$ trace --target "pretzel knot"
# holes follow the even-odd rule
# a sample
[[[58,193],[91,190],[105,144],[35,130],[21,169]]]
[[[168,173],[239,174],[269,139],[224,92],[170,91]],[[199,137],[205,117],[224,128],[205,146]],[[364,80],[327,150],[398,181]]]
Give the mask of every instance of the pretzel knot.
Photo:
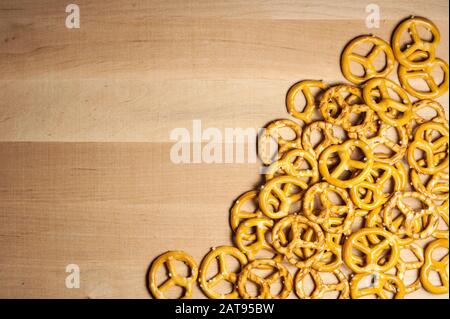
[[[234,247],[226,246],[222,246],[212,250],[204,259],[200,268],[200,286],[207,296],[214,299],[235,299],[239,297],[238,291],[235,286],[238,274],[243,267],[247,264],[247,258],[240,250]],[[225,294],[217,292],[214,288],[218,286],[222,281],[226,281],[232,284],[233,288],[230,292]],[[231,271],[227,261],[227,256],[232,257],[238,261],[240,266],[238,271],[236,272]],[[219,272],[211,278],[207,280],[208,271],[213,262],[218,262]]]
[[[149,285],[151,292],[156,299],[166,299],[167,297],[165,294],[172,286],[178,286],[184,289],[184,293],[181,299],[187,299],[191,297],[193,286],[197,279],[198,275],[198,267],[194,259],[189,255],[182,251],[170,251],[160,256],[153,262],[149,272]],[[189,268],[190,276],[186,277],[179,275],[176,270],[175,261],[181,261]],[[158,269],[162,266],[166,266],[169,278],[161,284],[158,285],[157,276]]]
[[[283,299],[288,297],[292,290],[293,282],[292,276],[284,265],[271,259],[259,259],[247,264],[239,276],[237,286],[241,297],[248,299]],[[252,296],[248,291],[246,285],[249,280],[258,286],[258,292],[256,296]],[[266,269],[274,270],[269,276],[263,277],[256,274],[253,270],[268,270]],[[275,294],[271,292],[271,286],[281,281],[282,288],[279,293]]]
[[[369,175],[374,163],[373,152],[367,144],[360,140],[351,139],[339,145],[333,145],[324,150],[320,156],[319,163],[319,170],[325,180],[332,185],[343,188],[350,188],[360,183]],[[339,160],[337,165],[333,165],[333,157],[337,155]],[[352,159],[353,154],[359,155],[360,159]],[[358,149],[362,154],[357,154]],[[345,173],[351,173],[350,177]]]
[[[314,114],[316,104],[315,101],[316,98],[311,90],[314,88],[324,91],[328,88],[328,85],[321,81],[306,80],[297,83],[289,89],[286,100],[287,108],[289,114],[303,121],[308,124],[312,122],[312,118]],[[306,101],[305,107],[301,108],[295,105],[295,98],[301,91]]]
[[[375,272],[373,273],[363,273],[355,275],[352,280],[350,285],[351,287],[351,295],[352,299],[357,299],[365,297],[374,295],[380,299],[390,299],[388,291],[394,289],[395,291],[393,298],[396,299],[403,299],[405,295],[405,286],[402,280],[396,276],[388,274]],[[361,288],[361,283],[363,283],[366,282],[365,287],[367,288]]]
[[[435,99],[444,94],[448,91],[449,83],[449,68],[447,63],[441,59],[437,58],[422,69],[417,70],[408,68],[400,65],[398,71],[398,76],[401,84],[409,94],[419,99]],[[412,80],[416,80],[418,79],[424,80],[428,87],[428,91],[420,90],[414,87]],[[443,74],[443,79],[438,83],[434,75],[436,68],[440,68]],[[413,54],[412,56],[426,56],[426,53],[420,51]]]
[[[289,215],[276,223],[272,231],[273,248],[285,256],[290,263],[300,268],[303,267],[309,267],[322,256],[325,243],[325,238],[320,226],[310,221],[306,218],[300,215]],[[285,236],[287,229],[289,232],[289,237]]]
[[[368,81],[364,87],[363,92],[364,102],[375,111],[382,121],[392,126],[402,126],[406,124],[410,121],[412,114],[412,105],[408,96],[408,95],[400,86],[389,80],[384,78],[375,78]],[[389,89],[395,92],[399,96],[400,100],[394,99],[394,98],[389,91]]]
[[[303,212],[306,217],[313,222],[321,225],[326,232],[344,234],[349,232],[353,223],[355,216],[355,208],[346,190],[329,184],[325,182],[317,183],[307,190],[303,199]],[[336,198],[332,201],[333,195]]]
[[[407,159],[411,167],[421,174],[432,175],[442,171],[449,166],[449,162],[448,146],[449,144],[449,130],[445,125],[435,122],[428,122],[419,126],[416,130],[413,141],[408,148]],[[421,161],[416,159],[417,156],[416,151],[421,151],[425,154],[425,158]]]
[[[356,84],[360,84],[374,77],[385,77],[394,69],[395,60],[393,52],[390,46],[386,41],[374,36],[361,36],[352,40],[346,47],[343,52],[341,59],[341,66],[343,74],[347,80]],[[351,67],[351,62],[355,62],[361,65],[364,69],[364,73],[361,77],[352,72]],[[374,62],[379,55],[384,53],[386,60],[386,64],[381,70],[375,66]],[[367,55],[358,54],[354,52],[355,49],[370,43],[372,47],[370,51]]]
[[[394,54],[400,64],[411,69],[421,69],[427,66],[431,62],[435,60],[436,54],[436,48],[440,41],[440,32],[434,23],[426,19],[418,17],[414,17],[404,21],[395,29],[392,39],[392,45]],[[418,27],[426,28],[432,35],[432,40],[428,41],[421,38]],[[406,32],[410,35],[412,42],[406,46],[402,44],[401,40]],[[424,52],[428,55],[424,58],[419,59],[414,55],[418,52]]]
[[[343,260],[350,269],[356,273],[386,272],[397,264],[399,256],[399,246],[397,241],[393,235],[386,231],[376,228],[363,228],[350,236],[344,244],[343,249]],[[376,236],[378,240],[375,243],[370,236]],[[390,254],[386,255],[388,251]]]
[[[432,200],[422,194],[415,192],[406,192],[404,193],[396,193],[385,206],[383,212],[385,226],[393,233],[397,235],[404,235],[416,239],[423,239],[431,236],[438,226],[439,218],[435,205]],[[421,208],[414,208],[407,203],[406,199],[412,199],[420,202]],[[400,226],[395,225],[395,220],[401,218],[402,218],[402,222]],[[400,213],[399,216],[395,214]]]
[[[448,294],[449,290],[449,277],[448,273],[449,257],[448,253],[443,257],[439,260],[433,259],[433,254],[436,250],[440,248],[444,248],[449,249],[449,244],[448,239],[439,239],[430,243],[427,247],[425,251],[425,263],[421,270],[420,275],[421,281],[424,288],[429,292],[435,294]],[[441,283],[440,285],[435,285],[430,279],[430,275],[431,271],[436,272],[439,276]]]

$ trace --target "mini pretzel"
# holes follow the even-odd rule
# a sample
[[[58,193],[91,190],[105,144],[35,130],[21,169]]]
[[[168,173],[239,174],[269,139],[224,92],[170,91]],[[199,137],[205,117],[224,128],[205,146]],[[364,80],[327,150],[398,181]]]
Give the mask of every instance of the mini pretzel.
[[[366,273],[362,273],[354,276],[350,284],[351,290],[351,299],[357,299],[373,295],[377,296],[380,299],[389,299],[388,290],[395,289],[394,299],[403,299],[406,293],[404,284],[402,280],[396,276],[384,273],[374,273],[373,275]],[[371,279],[371,286],[364,288],[359,287],[360,283],[364,280],[368,281],[366,280]]]
[[[449,248],[449,244],[448,240],[444,239],[439,239],[430,243],[427,247],[425,251],[425,264],[421,269],[420,276],[423,287],[429,292],[435,294],[448,294],[449,290],[449,277],[448,272],[449,256],[448,254],[440,260],[435,260],[433,257],[433,252],[439,248]],[[436,271],[440,278],[441,285],[437,286],[430,281],[430,275],[431,271]]]
[[[406,124],[410,121],[412,114],[412,105],[407,94],[400,86],[389,80],[384,78],[375,78],[368,81],[364,87],[363,91],[363,95],[365,103],[374,110],[381,119],[383,121],[392,126],[402,126]],[[392,90],[401,98],[401,102],[392,98],[388,89]]]
[[[449,199],[447,199],[442,205],[437,207],[437,211],[440,217],[443,221],[446,224],[445,229],[439,229],[439,226],[433,234],[433,238],[434,237],[438,239],[449,239]]]
[[[374,161],[373,156],[373,152],[367,144],[360,140],[351,139],[339,145],[333,145],[324,150],[320,156],[319,163],[319,170],[325,180],[335,186],[343,188],[350,188],[362,182],[369,174],[373,166]],[[364,153],[364,160],[359,160],[351,159],[351,155],[356,148],[358,148]],[[340,161],[338,165],[330,169],[328,166],[329,160],[333,154],[337,154]],[[354,171],[359,169],[359,173],[348,179],[340,179],[341,175],[346,171]]]
[[[362,100],[362,96],[361,91],[359,88],[349,85],[344,84],[331,87],[324,93],[320,100],[320,111],[326,122],[338,125],[341,124],[348,115],[352,106],[356,104],[361,104]]]
[[[325,242],[325,238],[320,226],[299,215],[289,215],[278,222],[274,225],[272,232],[273,247],[280,253],[284,255],[290,263],[300,268],[303,267],[309,267],[322,256]],[[291,238],[289,238],[288,245],[284,244],[281,236],[289,226],[291,230]],[[300,256],[296,253],[302,249],[308,249],[310,253],[306,255]]]
[[[300,126],[296,122],[285,119],[274,121],[267,125],[263,132],[260,136],[258,141],[259,151],[260,156],[262,156],[262,160],[264,164],[269,164],[279,159],[288,151],[295,148],[302,148],[301,144],[302,130]],[[280,134],[280,130],[287,127],[292,130],[295,135],[295,138],[291,140],[285,138]],[[275,139],[277,143],[278,147],[276,154],[272,154],[272,149],[267,150],[269,139]]]
[[[263,214],[258,208],[254,211],[244,211],[242,208],[246,203],[252,201],[256,201],[257,206],[258,192],[256,191],[248,191],[239,197],[235,202],[231,210],[230,219],[230,224],[233,231],[235,232],[240,224],[242,220],[247,220],[253,218],[263,218]],[[255,239],[254,234],[243,235],[245,239],[251,241]],[[277,205],[277,201],[275,200],[270,203],[273,205]]]
[[[350,138],[354,138],[350,135],[363,131],[371,132],[373,124],[376,118],[375,113],[371,108],[364,104],[356,104],[351,107],[349,111],[343,119],[341,124],[342,128],[348,132]],[[353,118],[352,120],[352,115],[359,115],[356,122]]]
[[[209,298],[216,299],[235,299],[239,297],[238,292],[235,286],[238,274],[243,267],[247,264],[247,258],[240,250],[234,247],[226,246],[222,246],[212,250],[204,259],[200,267],[200,279],[199,277],[200,286],[203,291]],[[226,294],[221,294],[213,289],[223,281],[227,281],[233,285],[233,290]],[[238,272],[232,272],[227,264],[226,256],[230,256],[236,259],[239,263],[240,267]],[[213,262],[218,262],[219,271],[215,276],[210,279],[207,279],[207,272]]]
[[[410,175],[413,186],[416,191],[425,195],[434,200],[440,200],[445,201],[449,196],[449,174],[443,172],[439,172],[433,175],[427,175],[428,179],[423,183],[419,173],[415,170],[411,169]],[[424,159],[418,162],[419,166],[424,166]]]
[[[449,83],[449,71],[448,64],[443,60],[436,58],[423,68],[418,70],[414,69],[409,69],[403,66],[399,66],[398,71],[398,76],[401,84],[406,91],[413,96],[419,99],[435,99],[444,94],[448,91]],[[430,91],[423,91],[416,88],[414,86],[410,81],[416,79],[420,79],[425,81]],[[442,82],[437,82],[433,75],[436,68],[440,68],[444,75]],[[411,56],[426,56],[428,55],[420,50]]]
[[[405,273],[412,270],[420,270],[424,263],[424,253],[422,247],[415,243],[412,243],[406,246],[402,247],[401,246],[401,250],[408,250],[412,252],[412,254],[418,259],[415,261],[407,261],[402,258],[401,253],[398,262],[396,266],[397,272],[397,276],[400,280],[404,281]],[[422,287],[421,281],[420,280],[420,276],[418,276],[417,280],[416,280],[405,287],[405,293],[408,294],[416,291]],[[393,292],[395,292],[396,287],[388,285],[388,289]]]
[[[345,234],[349,232],[353,223],[355,216],[355,208],[346,190],[341,188],[336,187],[325,182],[321,182],[314,185],[306,191],[303,200],[303,212],[306,217],[313,222],[321,225],[326,232],[333,233],[341,233]],[[329,194],[334,193],[342,200],[343,204],[341,205],[331,202]],[[319,196],[320,206],[320,211],[317,215],[316,203],[317,205],[316,196]],[[339,221],[338,225],[333,225],[332,221]]]
[[[302,193],[302,191],[308,187],[304,181],[296,177],[284,175],[274,178],[265,184],[259,195],[259,202],[260,208],[265,215],[273,219],[279,219],[285,217],[290,213],[292,205],[300,200]],[[270,203],[271,196],[275,198],[279,201],[279,205],[277,209],[272,205]],[[297,192],[292,191],[294,187],[299,189]]]
[[[432,175],[442,171],[448,167],[449,161],[448,147],[449,143],[449,129],[442,124],[435,122],[428,122],[419,126],[416,130],[413,141],[408,148],[407,159],[411,167],[421,174]],[[416,158],[415,150],[422,150],[425,154],[424,161],[420,162],[423,165],[419,165],[419,161]],[[442,136],[433,142],[430,137],[435,132]]]
[[[356,273],[384,272],[389,270],[397,264],[399,256],[399,246],[395,237],[388,232],[377,228],[364,228],[352,234],[345,242],[343,248],[343,260],[350,269]],[[377,236],[379,241],[375,243],[371,241],[371,236]],[[355,254],[354,251],[358,251],[362,256]],[[391,253],[386,257],[385,255],[387,251]],[[360,263],[361,259],[364,263]]]
[[[249,299],[283,299],[288,297],[292,290],[293,280],[291,275],[284,265],[271,259],[258,259],[246,265],[238,278],[237,288],[242,298]],[[246,287],[247,281],[250,281],[257,285],[259,289],[257,297],[252,297]],[[264,278],[259,276],[252,272],[255,269],[273,269],[274,271],[272,274]],[[270,289],[272,285],[281,280],[282,284],[282,290],[277,294],[273,294]]]
[[[422,194],[415,192],[407,192],[401,193],[399,192],[394,195],[384,207],[384,209],[382,213],[384,217],[384,225],[393,233],[397,235],[404,235],[416,239],[423,239],[431,236],[438,226],[438,215],[434,204],[431,199]],[[412,208],[403,201],[407,198],[412,198],[421,202],[422,208],[419,210]],[[397,227],[393,221],[403,215],[404,219],[400,227]],[[395,211],[400,212],[400,215],[394,218]],[[421,225],[420,229],[417,229],[417,225],[418,221]]]
[[[269,168],[265,176],[267,181],[271,180],[275,175],[288,175],[293,176],[299,178],[303,180],[309,185],[314,183],[318,181],[319,177],[318,164],[316,159],[311,153],[301,149],[295,149],[290,151],[280,160],[272,164]],[[307,166],[308,168],[304,167]]]
[[[337,283],[325,283],[321,276],[319,272],[313,269],[303,268],[298,271],[294,279],[294,283],[295,291],[297,295],[300,299],[322,299],[326,293],[333,292],[339,292],[338,299],[348,299],[350,294],[350,288],[349,283],[345,275],[341,270],[337,269],[331,272],[338,281]],[[314,283],[314,290],[308,296],[304,288],[304,281],[307,275],[310,275]]]
[[[165,299],[167,298],[165,294],[171,287],[178,286],[184,289],[184,294],[181,299],[186,299],[191,298],[193,286],[197,279],[198,275],[198,267],[194,259],[189,255],[182,251],[169,251],[157,258],[152,264],[149,273],[149,278],[148,276],[150,290],[153,296],[158,299]],[[175,267],[175,261],[180,261],[186,264],[191,273],[189,277],[185,277],[178,274]],[[157,273],[159,268],[164,265],[167,269],[169,278],[159,286],[157,283]]]
[[[325,149],[331,145],[337,144],[341,144],[342,140],[335,135],[334,129],[335,125],[325,122],[321,121],[317,121],[312,123],[306,127],[303,131],[302,140],[302,144],[305,150],[306,150],[315,156],[315,158],[319,158],[319,156],[322,152]],[[323,134],[323,139],[314,148],[311,140],[313,131],[319,131]]]
[[[277,254],[274,250],[271,244],[267,241],[266,234],[271,232],[273,225],[273,221],[269,219],[265,218],[253,218],[245,221],[241,223],[237,230],[235,239],[237,247],[243,252],[245,253],[249,261],[253,261],[257,258],[257,254],[264,250],[268,251],[273,252],[275,256],[274,258],[278,261],[282,261],[282,256]],[[255,234],[255,240],[248,240],[250,234]],[[254,228],[255,232],[251,232]]]
[[[395,30],[392,39],[392,44],[394,55],[400,64],[411,69],[420,69],[425,67],[435,59],[436,49],[437,46],[440,41],[440,33],[435,24],[426,19],[418,17],[413,17],[402,22]],[[433,38],[431,42],[422,39],[417,28],[419,26],[425,28],[431,32]],[[401,42],[401,38],[406,32],[410,33],[413,43],[404,47]],[[418,61],[413,59],[415,52],[419,52],[421,51],[427,53],[427,58]]]
[[[356,84],[360,84],[374,77],[385,77],[393,70],[395,61],[393,52],[389,44],[380,38],[373,36],[359,36],[350,42],[343,51],[341,59],[341,67],[344,77],[351,82]],[[368,55],[361,55],[353,52],[355,48],[368,43],[373,46]],[[374,63],[375,59],[382,53],[384,53],[386,57],[386,65],[380,70],[377,69]],[[360,64],[364,70],[364,76],[355,75],[351,70],[351,63],[352,61]]]
[[[415,126],[420,125],[424,123],[429,121],[436,122],[443,124],[448,129],[449,125],[445,111],[442,105],[435,101],[426,99],[427,100],[419,100],[413,104],[413,114],[409,123],[405,127],[407,131],[408,136],[413,137],[413,133]],[[420,110],[428,110],[427,114],[434,112],[436,115],[429,119],[421,117]]]
[[[391,179],[393,182],[393,192],[405,191],[407,177],[405,170],[400,162],[394,166],[392,166],[379,162],[375,162],[370,175],[362,182],[349,190],[351,199],[355,205],[362,209],[370,211],[384,204],[392,195],[391,193],[386,193],[383,186]]]
[[[303,121],[308,124],[312,122],[312,117],[314,113],[315,107],[315,97],[312,92],[310,88],[317,88],[324,91],[328,88],[328,85],[321,81],[307,80],[296,83],[294,86],[292,86],[288,92],[286,101],[289,114]],[[295,104],[295,98],[300,91],[304,96],[306,101],[306,105],[304,106],[302,111],[299,111]]]

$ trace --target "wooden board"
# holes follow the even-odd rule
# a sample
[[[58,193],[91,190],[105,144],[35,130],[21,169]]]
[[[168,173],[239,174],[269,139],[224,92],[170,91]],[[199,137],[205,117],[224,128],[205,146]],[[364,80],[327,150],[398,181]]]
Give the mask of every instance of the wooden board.
[[[382,18],[379,29],[366,29],[366,2],[342,1],[331,3],[327,1],[114,1],[77,1],[81,11],[81,29],[65,28],[66,3],[55,0],[4,0],[0,5],[0,297],[125,298],[148,298],[145,275],[151,260],[168,249],[185,249],[198,261],[214,246],[232,243],[228,222],[229,209],[236,196],[260,183],[257,164],[199,164],[175,165],[169,159],[171,130],[178,127],[191,128],[193,119],[201,119],[203,127],[215,127],[223,131],[226,127],[257,128],[276,118],[287,117],[284,102],[286,91],[294,83],[303,79],[320,79],[333,83],[344,81],[339,68],[339,56],[344,45],[356,35],[373,33],[388,40],[396,23],[411,14],[422,15],[434,21],[443,33],[438,55],[448,62],[448,1],[434,1],[427,5],[420,1],[378,1]],[[81,268],[81,288],[67,290],[65,266],[74,263]],[[448,109],[448,93],[438,100]],[[420,291],[412,297],[436,297]],[[203,297],[198,288],[193,296]]]

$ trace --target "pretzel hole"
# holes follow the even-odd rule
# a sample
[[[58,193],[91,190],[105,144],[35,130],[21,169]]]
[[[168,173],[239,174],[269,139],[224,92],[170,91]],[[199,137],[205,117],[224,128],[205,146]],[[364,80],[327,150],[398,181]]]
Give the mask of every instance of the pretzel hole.
[[[423,202],[419,199],[412,197],[403,197],[399,200],[404,204],[406,205],[412,210],[418,211],[421,209],[426,207],[425,203]]]
[[[329,191],[327,194],[328,202],[335,206],[339,206],[346,205],[346,203],[345,201],[340,194],[334,191]]]
[[[351,59],[349,64],[350,66],[350,72],[354,75],[358,77],[363,77],[366,75],[366,71],[363,65],[355,61],[352,60]]]
[[[180,299],[186,294],[186,290],[185,288],[180,286],[175,285],[171,287],[163,294],[169,299]]]
[[[397,92],[397,91],[390,87],[387,88],[387,89],[389,96],[390,99],[393,100],[403,103],[403,99],[402,98]]]
[[[416,78],[411,78],[407,79],[408,84],[412,87],[415,91],[423,93],[427,93],[431,92],[431,90],[424,78],[420,77],[414,77]],[[436,80],[436,83],[440,83],[442,82],[437,82]]]
[[[356,216],[352,225],[351,229],[354,231],[361,230],[359,229],[364,228],[366,222],[366,218],[362,216]],[[342,245],[345,240],[345,238],[343,235],[341,241],[341,243]]]
[[[375,47],[375,46],[372,42],[368,41],[363,41],[361,42],[353,48],[352,52],[362,56],[366,56],[370,54],[370,53]]]
[[[186,278],[191,276],[192,274],[191,268],[186,264],[183,262],[175,259],[173,263],[177,273],[179,276],[186,277]]]
[[[303,289],[304,294],[305,292],[306,297],[310,297],[316,288],[316,284],[312,277],[310,273],[309,273],[303,277],[301,281],[297,282],[299,286],[300,284]]]
[[[431,75],[437,85],[438,84],[439,86],[444,82],[445,78],[445,72],[442,65],[437,63],[435,63],[432,70]]]
[[[385,70],[387,66],[387,56],[384,50],[382,52],[378,54],[372,62],[374,67],[377,72],[381,72]]]
[[[284,279],[280,277],[274,283],[270,285],[270,294],[273,296],[279,296],[282,292],[284,288],[284,284],[283,281]]]
[[[411,248],[405,248],[407,249],[402,249],[400,252],[400,257],[403,262],[407,263],[411,263],[420,262],[419,258],[417,256]]]
[[[438,287],[443,286],[443,283],[440,276],[438,272],[432,269],[432,271],[431,269],[428,276],[428,280],[433,286]],[[447,271],[448,273],[448,268]]]
[[[400,37],[398,42],[400,46],[400,50],[403,51],[405,51],[408,47],[409,46],[413,44],[414,42],[412,35],[408,32],[403,32]]]
[[[421,25],[416,25],[416,30],[417,30],[419,35],[422,40],[428,42],[433,42],[434,40],[434,36],[432,31]]]
[[[441,261],[444,257],[448,256],[449,252],[448,248],[444,247],[436,247],[438,248],[434,249],[431,255],[432,260],[437,261]]]
[[[248,294],[253,298],[257,298],[259,294],[260,289],[259,285],[249,279],[248,279],[245,284],[245,288]]]
[[[432,107],[427,106],[415,110],[415,116],[416,114],[419,118],[424,120],[425,121],[431,121],[439,116],[439,115],[436,109]]]
[[[254,212],[259,208],[258,203],[258,196],[256,196],[248,200],[246,200],[240,207],[240,211],[245,212]]]
[[[415,283],[418,279],[420,275],[420,273],[419,269],[409,269],[404,272],[404,274],[403,281],[405,285],[405,287],[407,287]]]
[[[297,137],[297,135],[295,131],[291,128],[287,126],[284,126],[274,130],[274,132],[275,136],[279,136],[282,139],[286,141],[294,141]]]

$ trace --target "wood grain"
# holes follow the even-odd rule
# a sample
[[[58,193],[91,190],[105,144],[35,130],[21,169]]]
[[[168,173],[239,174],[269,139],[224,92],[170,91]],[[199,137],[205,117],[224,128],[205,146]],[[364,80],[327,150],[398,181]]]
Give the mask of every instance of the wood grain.
[[[148,298],[144,276],[153,257],[169,249],[185,249],[198,261],[214,246],[230,243],[228,212],[234,198],[260,182],[257,164],[205,164],[175,165],[169,161],[170,131],[178,127],[191,128],[193,119],[201,119],[204,127],[216,127],[222,130],[227,127],[256,128],[275,118],[287,117],[284,104],[286,92],[293,83],[303,79],[321,79],[331,83],[344,82],[339,67],[339,57],[344,45],[356,35],[372,33],[388,39],[397,22],[412,14],[426,16],[438,25],[442,34],[438,55],[448,62],[448,1],[434,1],[427,6],[421,1],[379,1],[382,19],[380,29],[366,29],[366,2],[344,1],[178,1],[76,1],[81,10],[81,29],[68,29],[64,26],[66,1],[3,0],[0,6],[0,297]],[[67,289],[64,284],[66,276],[65,265],[75,263],[81,266],[81,289]],[[411,297],[436,298],[422,291]],[[448,93],[438,100],[448,109]],[[197,289],[194,297],[203,297]]]

